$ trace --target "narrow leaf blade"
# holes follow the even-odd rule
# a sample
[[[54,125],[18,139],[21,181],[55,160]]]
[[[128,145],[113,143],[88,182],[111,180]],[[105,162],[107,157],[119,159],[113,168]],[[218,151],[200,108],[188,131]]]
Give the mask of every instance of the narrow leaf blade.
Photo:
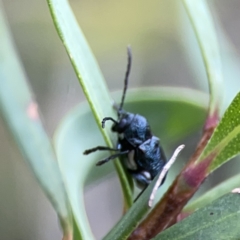
[[[240,195],[238,194],[229,193],[218,199],[209,205],[205,207],[200,209],[179,223],[171,227],[158,235],[153,239],[157,240],[174,239],[178,240],[182,239],[186,240],[199,239],[230,239],[228,240],[240,239],[240,228],[238,227],[238,223],[240,220]]]
[[[212,172],[222,165],[235,156],[240,153],[240,120],[239,116],[240,102],[240,93],[238,93],[229,107],[226,111],[218,126],[217,127],[199,159],[198,162],[202,161],[212,154],[214,158],[208,169],[208,173]]]
[[[44,129],[38,113],[37,104],[33,98],[30,90],[23,70],[14,49],[13,44],[4,19],[4,15],[1,8],[2,6],[0,1],[0,76],[0,112],[9,130],[12,134],[17,144],[28,163],[31,167],[35,176],[39,182],[58,214],[65,230],[66,235],[68,235],[71,227],[71,212],[63,181],[50,140],[47,135]]]
[[[87,99],[99,128],[108,146],[113,147],[113,142],[116,143],[116,136],[112,134],[109,130],[106,130],[101,127],[101,122],[104,117],[112,117],[116,118],[116,113],[112,107],[112,99],[111,99],[105,82],[94,57],[80,28],[79,27],[71,9],[67,1],[65,0],[47,0],[54,23],[58,33],[65,47],[77,76]],[[119,161],[114,161],[119,176],[124,195],[125,203],[125,207],[128,208],[132,205],[132,192],[130,184],[122,166]]]
[[[210,96],[209,117],[214,117],[219,114],[219,108],[221,104],[223,89],[223,81],[221,61],[220,55],[216,33],[212,18],[209,9],[205,0],[194,0],[196,1],[188,0],[183,0],[184,5],[187,11],[195,33],[201,52],[205,66],[207,74],[211,95]]]

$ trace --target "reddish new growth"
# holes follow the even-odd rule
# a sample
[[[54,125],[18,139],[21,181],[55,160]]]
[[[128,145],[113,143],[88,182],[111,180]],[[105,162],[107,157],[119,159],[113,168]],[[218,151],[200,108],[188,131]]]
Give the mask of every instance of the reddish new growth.
[[[206,176],[207,174],[207,170],[212,161],[216,154],[212,154],[198,164],[196,164],[194,163],[189,165],[182,173],[183,179],[185,179],[186,185],[190,187],[191,188],[198,188]]]

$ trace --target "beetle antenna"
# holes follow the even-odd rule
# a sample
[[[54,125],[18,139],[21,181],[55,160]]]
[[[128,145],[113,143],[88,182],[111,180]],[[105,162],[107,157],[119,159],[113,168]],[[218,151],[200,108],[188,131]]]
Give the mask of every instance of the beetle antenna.
[[[128,59],[127,68],[124,81],[124,86],[121,102],[120,106],[118,110],[118,116],[119,116],[122,110],[124,102],[127,89],[128,85],[128,80],[130,72],[132,60],[132,54],[130,45],[128,45],[127,49]]]

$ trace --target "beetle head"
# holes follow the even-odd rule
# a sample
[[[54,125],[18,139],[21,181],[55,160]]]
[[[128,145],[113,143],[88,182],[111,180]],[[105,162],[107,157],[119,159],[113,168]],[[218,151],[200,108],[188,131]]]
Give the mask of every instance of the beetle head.
[[[131,123],[134,117],[134,114],[126,112],[124,112],[121,116],[119,122],[117,124],[113,124],[112,129],[112,131],[120,133],[124,132],[124,131]]]

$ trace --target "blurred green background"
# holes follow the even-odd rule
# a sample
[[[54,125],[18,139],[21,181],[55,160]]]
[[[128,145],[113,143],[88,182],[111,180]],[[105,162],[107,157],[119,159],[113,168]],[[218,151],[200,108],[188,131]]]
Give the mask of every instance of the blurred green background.
[[[70,3],[78,21],[97,59],[108,85],[111,90],[121,89],[126,66],[126,45],[131,44],[133,52],[133,64],[130,82],[130,87],[151,86],[158,85],[191,87],[207,92],[207,80],[199,50],[190,25],[180,0],[124,1],[115,1],[71,0]],[[46,128],[51,136],[62,117],[68,112],[71,107],[84,100],[83,94],[65,51],[53,25],[46,1],[15,0],[3,0],[5,11],[16,47],[40,108]],[[56,214],[32,175],[0,119],[0,229],[1,239],[10,240],[33,239],[37,240],[60,239],[61,233]],[[240,44],[239,24],[240,20],[240,1],[236,0],[226,1],[222,0],[208,1],[216,23],[220,44],[225,82],[225,89],[224,108],[228,105],[240,88],[239,56]],[[117,220],[121,214],[121,208],[116,209],[116,202],[121,202],[121,195],[116,177],[112,176],[108,184],[102,182],[86,190],[86,204],[94,233],[99,240]],[[213,184],[223,178],[239,171],[237,163],[231,162],[224,169],[213,174],[206,184]],[[100,200],[96,203],[98,196]]]

